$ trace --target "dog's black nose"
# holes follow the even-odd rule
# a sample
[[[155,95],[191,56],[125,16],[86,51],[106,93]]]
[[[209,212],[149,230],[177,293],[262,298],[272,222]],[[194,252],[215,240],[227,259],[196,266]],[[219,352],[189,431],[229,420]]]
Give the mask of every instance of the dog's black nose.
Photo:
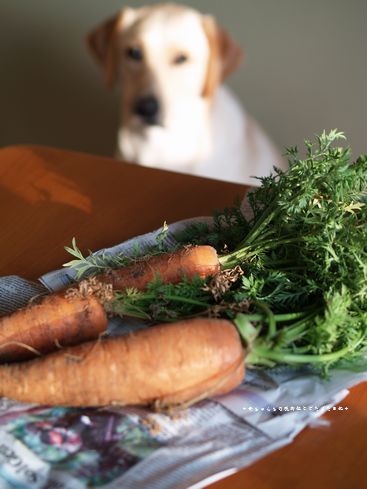
[[[159,102],[156,97],[152,96],[145,96],[137,99],[135,104],[134,109],[135,114],[139,115],[146,123],[151,124],[157,124],[157,118],[159,111]]]

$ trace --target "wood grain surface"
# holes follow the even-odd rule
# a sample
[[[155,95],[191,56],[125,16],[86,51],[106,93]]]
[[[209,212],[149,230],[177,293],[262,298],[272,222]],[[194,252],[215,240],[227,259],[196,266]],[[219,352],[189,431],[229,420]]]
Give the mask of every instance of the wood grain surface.
[[[159,228],[166,220],[168,224],[177,220],[200,215],[211,215],[213,209],[233,204],[235,198],[244,196],[247,187],[151,169],[110,159],[84,154],[37,147],[8,147],[0,150],[0,193],[2,258],[0,268],[1,275],[16,274],[33,280],[46,272],[59,267],[71,257],[63,249],[75,237],[80,248],[95,250],[116,244],[134,236]]]
[[[116,244],[129,238],[158,228],[165,220],[169,223],[184,218],[211,214],[213,209],[231,205],[236,197],[243,197],[247,189],[242,186],[141,167],[104,158],[56,149],[31,146],[18,146],[0,149],[0,208],[1,214],[0,275],[14,274],[34,280],[44,273],[59,267],[70,258],[63,247],[70,244],[74,236],[82,251],[95,250]],[[367,382],[352,389],[350,395],[340,404],[348,410],[331,412],[322,417],[330,422],[329,426],[307,428],[289,445],[271,454],[249,467],[213,485],[211,489],[308,489],[312,488],[361,489],[367,486],[367,472],[364,465],[367,461],[367,450],[365,440],[367,433]]]

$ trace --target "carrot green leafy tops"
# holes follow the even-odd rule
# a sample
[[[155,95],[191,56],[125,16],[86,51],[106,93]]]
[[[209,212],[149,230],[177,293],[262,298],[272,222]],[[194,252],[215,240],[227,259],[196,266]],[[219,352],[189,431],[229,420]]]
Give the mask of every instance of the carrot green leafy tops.
[[[330,366],[340,362],[353,368],[366,368],[361,356],[367,345],[367,156],[363,155],[352,162],[350,147],[341,147],[338,142],[345,139],[343,133],[333,130],[315,137],[315,141],[305,140],[305,154],[301,157],[297,147],[287,148],[289,168],[285,173],[275,167],[272,175],[260,179],[262,185],[248,194],[248,203],[252,211],[251,218],[243,217],[238,205],[214,214],[213,225],[203,224],[192,225],[175,237],[182,244],[210,244],[218,250],[221,270],[215,277],[189,279],[185,277],[177,284],[165,283],[157,276],[144,291],[131,290],[119,292],[115,304],[116,311],[160,321],[172,321],[195,315],[204,315],[236,318],[243,332],[243,336],[253,352],[246,361],[258,365],[273,366],[279,364],[307,363],[321,369],[325,373]]]

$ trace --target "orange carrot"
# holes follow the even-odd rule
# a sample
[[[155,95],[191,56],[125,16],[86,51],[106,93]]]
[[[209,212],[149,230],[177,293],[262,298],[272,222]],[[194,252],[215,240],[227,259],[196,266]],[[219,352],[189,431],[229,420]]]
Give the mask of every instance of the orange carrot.
[[[148,284],[157,277],[161,279],[163,283],[179,283],[185,276],[190,279],[197,275],[202,278],[219,273],[220,266],[216,250],[212,246],[204,246],[193,246],[183,248],[175,252],[152,256],[145,260],[137,261],[125,267],[117,269],[112,269],[107,272],[98,275],[98,280],[104,283],[112,284],[113,290],[121,290],[127,288],[135,288],[141,290],[145,289]]]
[[[238,332],[230,321],[218,319],[197,318],[176,323],[158,325],[122,337],[102,339],[96,342],[90,342],[55,352],[47,356],[25,363],[0,366],[0,395],[22,402],[66,406],[137,405],[154,405],[158,408],[189,404],[210,396],[226,393],[234,388],[242,381],[244,374],[244,354]]]
[[[73,345],[96,338],[107,329],[107,318],[105,310],[100,301],[92,295],[88,296],[74,293],[70,296],[66,293],[59,293],[43,297],[40,301],[17,311],[11,315],[0,318],[0,362],[7,362],[25,360],[41,354],[47,353],[63,346]]]

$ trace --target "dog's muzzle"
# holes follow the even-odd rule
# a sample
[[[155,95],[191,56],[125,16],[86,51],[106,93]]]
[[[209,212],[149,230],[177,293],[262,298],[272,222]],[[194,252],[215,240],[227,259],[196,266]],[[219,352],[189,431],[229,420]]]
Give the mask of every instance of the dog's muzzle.
[[[140,97],[137,99],[133,108],[134,113],[140,117],[147,125],[158,125],[158,117],[160,109],[160,105],[158,99],[154,96],[148,96]]]

